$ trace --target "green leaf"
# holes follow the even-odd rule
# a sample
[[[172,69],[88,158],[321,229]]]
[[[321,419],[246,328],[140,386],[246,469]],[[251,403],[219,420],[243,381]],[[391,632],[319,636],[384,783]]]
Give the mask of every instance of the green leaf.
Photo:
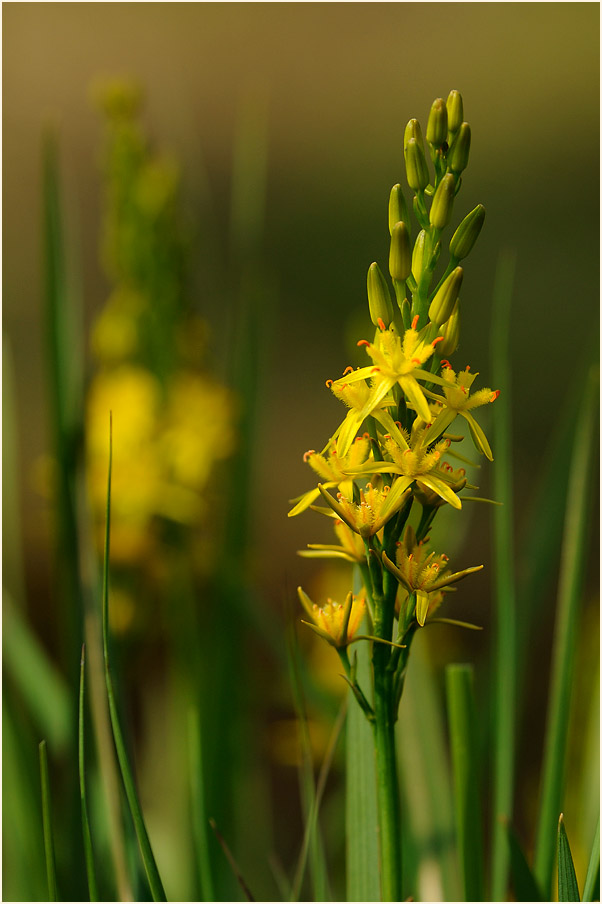
[[[484,901],[483,875],[482,830],[478,784],[477,741],[477,731],[474,702],[472,665],[452,664],[445,670],[454,781],[454,800],[460,868],[465,901]]]
[[[46,740],[42,740],[39,745],[39,754],[43,825],[45,855],[47,876],[49,901],[58,901],[55,860],[54,840],[52,824],[50,793]]]
[[[196,861],[202,900],[207,901],[214,901],[212,868],[209,854],[208,821],[205,804],[204,781],[202,750],[201,722],[198,707],[192,707],[189,713],[189,728],[190,800]]]
[[[510,824],[506,822],[506,827],[510,856],[510,863],[514,892],[514,896],[517,901],[534,902],[544,901],[543,897],[516,835]]]
[[[85,647],[82,647],[80,670],[79,712],[78,729],[78,757],[81,811],[84,850],[90,902],[98,901],[98,893],[95,870],[87,803],[86,786],[85,755],[85,711],[84,707],[85,699]]]
[[[599,900],[600,868],[600,821],[598,817],[598,821],[589,861],[585,882],[582,901],[589,902]]]
[[[558,824],[558,902],[580,902],[578,885],[570,847],[564,824],[563,816],[561,813]]]

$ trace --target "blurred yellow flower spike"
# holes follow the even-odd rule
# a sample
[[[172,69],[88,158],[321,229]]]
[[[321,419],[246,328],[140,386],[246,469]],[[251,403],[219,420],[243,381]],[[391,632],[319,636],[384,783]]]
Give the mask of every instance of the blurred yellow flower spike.
[[[304,623],[309,625],[317,634],[337,649],[347,646],[352,640],[360,626],[365,612],[365,599],[356,597],[350,592],[347,596],[345,603],[341,604],[329,599],[325,605],[320,607],[312,601],[299,586],[298,591],[299,599],[312,621]]]
[[[473,442],[478,451],[485,455],[489,460],[493,460],[493,455],[487,439],[482,429],[470,412],[471,409],[493,402],[498,398],[500,392],[485,388],[470,395],[470,389],[478,373],[471,374],[469,365],[456,375],[448,362],[444,360],[442,364],[442,380],[436,381],[443,386],[444,398],[427,390],[429,397],[443,404],[442,410],[430,427],[427,437],[429,443],[433,442],[437,437],[444,433],[457,415],[464,417],[468,424]]]
[[[328,504],[344,523],[361,536],[367,538],[376,535],[388,520],[399,511],[410,495],[408,488],[409,481],[403,478],[399,478],[390,486],[384,486],[381,490],[368,482],[365,488],[359,490],[359,504],[348,500],[340,492],[336,500],[326,490],[323,486],[319,484],[319,491]]]
[[[413,529],[409,524],[405,529],[403,540],[397,543],[396,564],[391,561],[383,551],[382,559],[385,566],[410,594],[416,593],[416,619],[419,625],[423,626],[434,602],[440,603],[430,596],[474,573],[482,569],[482,565],[471,567],[452,574],[448,569],[448,558],[445,554],[436,555],[434,551],[429,551],[428,538],[418,543]]]
[[[339,444],[340,454],[345,454],[358,427],[367,416],[372,414],[376,417],[380,406],[396,384],[401,388],[410,407],[414,409],[423,420],[429,421],[430,415],[428,403],[418,379],[433,382],[433,375],[420,368],[433,353],[437,342],[443,340],[440,336],[431,341],[426,341],[424,331],[416,332],[417,317],[415,317],[411,328],[405,331],[403,339],[392,329],[386,329],[382,322],[374,344],[362,339],[357,345],[364,345],[375,366],[361,367],[333,383],[331,389],[336,394],[340,387],[369,379],[371,384],[362,408],[354,406],[356,413],[354,418],[355,428],[352,432],[339,428]]]

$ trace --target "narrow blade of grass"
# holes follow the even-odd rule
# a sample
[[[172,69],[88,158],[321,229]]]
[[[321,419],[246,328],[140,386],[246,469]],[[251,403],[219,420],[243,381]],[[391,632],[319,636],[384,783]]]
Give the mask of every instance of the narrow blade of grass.
[[[465,901],[484,901],[483,878],[482,826],[479,801],[476,726],[473,690],[473,667],[468,665],[454,664],[446,668],[446,683],[454,780],[454,797],[460,867]]]
[[[582,901],[589,902],[599,900],[600,866],[600,821],[599,818],[591,851],[584,887]]]
[[[511,826],[507,822],[506,827],[509,848],[511,873],[514,891],[514,897],[516,901],[540,902],[544,900],[518,839]]]
[[[247,901],[253,902],[255,899],[242,875],[234,857],[229,847],[220,832],[214,820],[210,819],[209,821],[219,843],[222,848],[234,875]]]
[[[214,900],[212,869],[209,854],[209,838],[207,830],[209,823],[206,812],[205,803],[202,751],[201,722],[198,707],[193,707],[189,713],[189,725],[190,801],[198,877],[202,900],[207,901]]]
[[[112,469],[112,424],[110,428],[106,515],[104,566],[103,573],[102,626],[103,630],[103,646],[108,703],[114,740],[126,796],[133,822],[141,855],[152,896],[154,901],[167,901],[144,821],[124,740],[118,715],[110,668],[108,636],[109,632],[108,619],[110,540],[111,485]]]
[[[580,898],[576,874],[569,843],[564,823],[563,815],[561,813],[558,824],[558,902],[579,902]]]
[[[509,853],[502,819],[512,819],[513,801],[516,716],[516,595],[514,569],[513,473],[512,464],[512,406],[509,346],[511,304],[516,258],[508,253],[499,258],[495,279],[491,336],[491,353],[493,381],[500,394],[493,408],[495,462],[493,468],[494,499],[504,504],[493,507],[495,603],[495,622],[493,762],[492,853],[491,900],[504,900],[506,895]]]
[[[85,758],[85,646],[82,646],[82,651],[80,667],[79,712],[78,735],[78,756],[83,840],[90,902],[98,901],[98,892],[94,862],[94,858],[87,804]]]
[[[558,598],[551,668],[551,685],[544,748],[543,772],[537,833],[535,861],[535,872],[545,897],[551,894],[556,842],[556,814],[561,811],[564,782],[565,758],[576,640],[576,634],[587,544],[587,531],[592,494],[591,489],[595,426],[597,405],[597,374],[591,372],[585,387],[575,429],[575,437],[571,461],[567,509],[565,519]]]
[[[52,821],[49,778],[46,740],[42,740],[39,745],[39,754],[43,824],[44,844],[49,900],[54,901],[58,900],[53,830],[52,829]]]

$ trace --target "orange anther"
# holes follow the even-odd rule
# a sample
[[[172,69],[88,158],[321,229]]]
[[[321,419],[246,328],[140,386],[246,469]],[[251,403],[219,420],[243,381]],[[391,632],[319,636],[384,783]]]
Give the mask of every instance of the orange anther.
[[[353,372],[354,368],[352,366],[348,366],[343,372],[343,375]]]
[[[304,453],[303,458],[303,462],[307,462],[310,456],[317,453],[312,449]]]
[[[497,390],[492,392],[492,396],[490,400],[492,402],[496,400],[499,396],[500,394],[500,390]]]
[[[374,367],[373,369],[372,367],[371,373],[379,372],[380,370],[380,368],[378,367]]]
[[[411,323],[411,329],[415,330],[418,322],[419,320],[419,315],[415,315]]]
[[[442,336],[438,336],[440,337],[435,338],[432,343],[432,346],[435,347],[437,343],[441,342],[445,338]]]
[[[371,343],[367,340],[359,340],[357,343],[358,348],[359,347],[364,346],[369,346]]]
[[[442,359],[441,362],[441,367],[451,369],[451,365],[449,361],[446,359]]]
[[[411,363],[416,363],[414,364],[420,365],[422,362],[417,358],[413,358],[412,360],[411,358]]]
[[[377,321],[377,323],[382,332],[386,330],[386,327],[384,321],[383,322],[382,318],[378,318]]]
[[[327,388],[331,388],[333,384],[333,380],[331,379],[327,379],[329,380],[326,380],[325,384]]]
[[[470,365],[466,365],[466,369],[465,367],[466,372],[469,372],[470,370]]]

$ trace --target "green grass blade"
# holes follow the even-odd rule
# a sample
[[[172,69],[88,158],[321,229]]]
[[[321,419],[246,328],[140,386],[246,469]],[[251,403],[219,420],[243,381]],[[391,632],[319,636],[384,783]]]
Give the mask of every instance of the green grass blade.
[[[473,667],[468,665],[454,664],[446,668],[446,683],[454,781],[454,797],[460,867],[465,901],[484,901],[483,878],[482,830],[478,784],[476,723],[473,688]]]
[[[596,830],[591,852],[584,886],[584,890],[582,900],[588,902],[599,900],[600,868],[600,820],[598,819]]]
[[[551,894],[556,842],[556,814],[561,811],[564,782],[565,758],[575,651],[577,626],[587,544],[588,519],[592,495],[591,486],[597,401],[597,374],[590,372],[578,413],[570,472],[567,510],[565,519],[557,609],[551,669],[551,685],[544,748],[543,772],[535,856],[535,873],[545,896]]]
[[[500,255],[495,279],[491,333],[492,380],[501,393],[493,407],[494,445],[495,462],[492,469],[494,498],[504,504],[500,507],[493,507],[495,606],[495,622],[493,764],[492,849],[491,900],[504,900],[506,895],[509,851],[502,819],[512,820],[516,721],[516,599],[513,540],[514,536],[512,458],[512,404],[509,349],[511,305],[515,266],[514,255]]]
[[[80,666],[79,714],[78,733],[78,756],[83,840],[90,902],[98,901],[98,893],[87,803],[85,759],[85,648],[83,645]]]
[[[122,732],[118,714],[110,668],[108,637],[109,630],[108,617],[110,538],[111,485],[112,469],[112,425],[110,431],[106,516],[105,543],[103,578],[102,620],[103,632],[103,646],[108,703],[114,740],[126,796],[133,822],[141,855],[152,896],[154,901],[167,901],[144,821]]]
[[[39,754],[43,824],[44,844],[48,887],[49,901],[58,901],[54,845],[54,840],[52,826],[50,792],[47,751],[46,741],[42,740],[39,745]]]
[[[518,839],[510,824],[506,824],[506,828],[509,847],[510,866],[514,891],[514,897],[516,901],[537,902],[544,900]]]
[[[580,902],[580,897],[576,875],[569,843],[564,824],[563,816],[561,813],[558,824],[558,902]]]
[[[202,752],[202,742],[200,714],[197,707],[193,707],[189,712],[189,727],[190,799],[192,818],[192,824],[199,884],[203,901],[214,901],[213,881],[211,861],[209,854],[209,836],[207,830],[209,823],[206,812],[205,801]]]

